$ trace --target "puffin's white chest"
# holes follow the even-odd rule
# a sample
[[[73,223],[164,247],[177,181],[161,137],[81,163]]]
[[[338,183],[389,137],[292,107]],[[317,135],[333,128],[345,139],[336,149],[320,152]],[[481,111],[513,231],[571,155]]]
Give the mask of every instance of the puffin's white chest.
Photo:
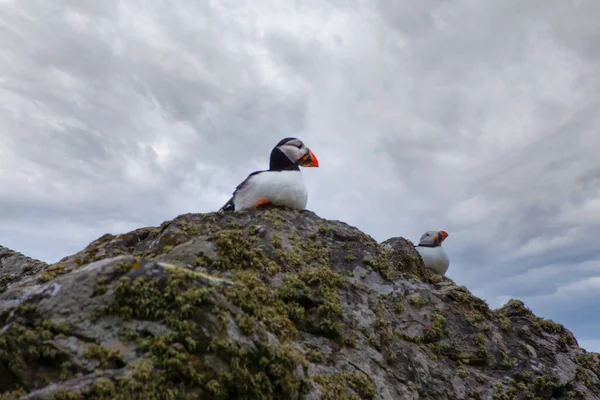
[[[308,193],[300,171],[266,171],[252,176],[246,184],[235,194],[234,203],[236,211],[252,208],[260,201],[269,201],[272,205],[289,207],[295,209],[304,209],[307,203]]]
[[[425,267],[440,275],[444,275],[449,267],[449,259],[445,251],[441,246],[433,247],[429,247],[417,246],[416,249],[420,254],[423,260]]]

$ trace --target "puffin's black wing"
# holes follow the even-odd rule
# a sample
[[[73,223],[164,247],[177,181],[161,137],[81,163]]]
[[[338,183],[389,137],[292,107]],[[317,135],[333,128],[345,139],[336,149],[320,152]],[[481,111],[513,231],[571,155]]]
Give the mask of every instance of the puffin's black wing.
[[[237,192],[241,189],[247,184],[251,177],[260,173],[265,172],[264,170],[260,170],[262,171],[257,171],[253,172],[243,181],[236,187],[233,193],[233,196],[228,200],[226,204],[219,209],[219,211],[235,211],[235,206],[233,201]]]

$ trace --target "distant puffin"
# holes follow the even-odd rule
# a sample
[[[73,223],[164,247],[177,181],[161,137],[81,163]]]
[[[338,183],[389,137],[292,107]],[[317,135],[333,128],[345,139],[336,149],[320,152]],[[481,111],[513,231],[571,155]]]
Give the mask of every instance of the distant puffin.
[[[440,275],[445,275],[446,272],[449,266],[449,259],[445,251],[441,246],[443,241],[448,237],[448,233],[443,230],[438,231],[428,231],[421,236],[419,244],[415,247],[421,256],[424,263],[425,267]]]
[[[308,194],[299,166],[306,167],[318,167],[319,163],[316,157],[310,149],[306,147],[302,141],[296,138],[287,137],[282,140],[271,150],[269,170],[254,171],[241,183],[237,186],[231,198],[219,211],[240,211],[268,204],[302,210],[307,206]]]

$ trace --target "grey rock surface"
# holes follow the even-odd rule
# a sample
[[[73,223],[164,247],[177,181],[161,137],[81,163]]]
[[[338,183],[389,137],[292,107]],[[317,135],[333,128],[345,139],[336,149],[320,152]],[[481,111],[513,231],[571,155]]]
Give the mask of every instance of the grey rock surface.
[[[33,276],[39,273],[44,268],[48,266],[48,264],[42,261],[33,259],[15,251],[0,245],[0,293],[4,291],[13,284],[21,281],[27,277]]]
[[[0,277],[11,275],[0,294],[0,399],[495,399],[600,399],[600,357],[579,348],[573,335],[560,324],[536,317],[517,299],[496,310],[447,278],[437,276],[425,269],[412,243],[402,238],[392,238],[380,244],[357,229],[342,222],[322,219],[312,212],[269,208],[235,213],[185,214],[156,227],[143,228],[123,235],[103,235],[80,252],[49,265],[0,247]]]

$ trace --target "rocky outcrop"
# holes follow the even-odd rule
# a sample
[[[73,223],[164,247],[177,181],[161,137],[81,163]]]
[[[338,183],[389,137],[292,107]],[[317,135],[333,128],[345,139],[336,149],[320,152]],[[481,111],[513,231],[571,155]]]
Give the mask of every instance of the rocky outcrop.
[[[33,259],[22,254],[0,245],[0,293],[4,292],[9,284],[10,283],[15,284],[19,282],[23,277],[36,275],[38,273],[44,268],[49,265],[45,262]]]
[[[520,301],[513,300],[501,309],[493,310],[463,287],[427,271],[410,241],[395,237],[381,244],[346,223],[321,219],[312,212],[270,208],[236,213],[186,214],[160,225],[117,236],[105,235],[78,253],[49,266],[23,258],[2,258],[0,276],[6,276],[0,296],[0,399],[471,399],[600,399],[600,363],[598,355],[579,348],[573,335],[561,325],[535,316]]]

